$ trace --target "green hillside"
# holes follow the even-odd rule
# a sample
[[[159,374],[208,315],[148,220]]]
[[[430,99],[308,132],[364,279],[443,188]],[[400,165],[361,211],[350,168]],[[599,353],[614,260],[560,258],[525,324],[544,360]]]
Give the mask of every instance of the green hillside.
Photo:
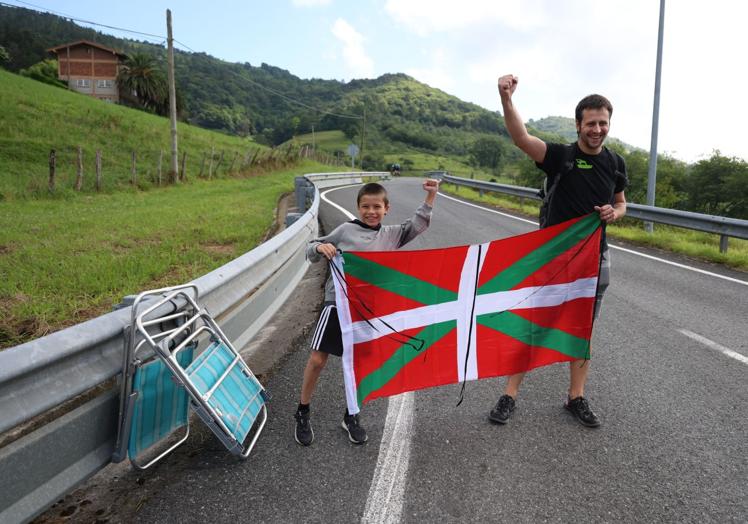
[[[141,188],[157,184],[157,170],[160,151],[164,152],[162,167],[163,178],[168,170],[170,154],[170,129],[168,119],[104,102],[63,89],[53,87],[0,69],[0,163],[0,197],[7,199],[46,194],[49,172],[49,152],[56,149],[57,165],[57,193],[63,195],[73,187],[76,174],[78,147],[83,151],[84,192],[94,188],[96,150],[101,151],[103,190],[109,191],[129,185],[131,180],[132,152],[136,153],[136,182]],[[203,176],[207,176],[210,152],[214,151],[213,174],[222,154],[224,159],[218,167],[218,176],[225,174],[235,158],[234,171],[238,170],[242,162],[256,155],[268,155],[268,148],[257,144],[249,139],[213,132],[180,122],[178,126],[180,161],[182,152],[186,153],[186,173],[188,179],[196,177],[203,165]]]
[[[175,59],[175,73],[177,88],[183,101],[182,119],[199,126],[244,136],[251,135],[259,144],[278,145],[313,131],[343,131],[346,139],[361,146],[365,168],[384,169],[383,163],[404,153],[414,153],[414,159],[453,157],[457,162],[497,174],[501,163],[514,159],[518,153],[508,143],[501,116],[421,83],[403,74],[388,74],[374,80],[353,80],[346,83],[334,80],[301,79],[287,71],[267,64],[229,63],[203,53],[178,52]],[[114,37],[83,27],[62,18],[25,9],[0,6],[0,44],[9,51],[11,59],[7,66],[11,71],[20,71],[48,57],[44,49],[78,39],[93,40],[127,53],[146,52],[163,62],[165,55],[163,47]],[[494,141],[499,161],[481,162],[481,153],[475,154],[474,145],[481,139]],[[437,169],[439,165],[427,165],[426,169]]]
[[[270,146],[310,142],[309,133],[333,132],[330,142],[320,142],[320,149],[328,153],[342,152],[339,146],[354,143],[360,146],[363,169],[382,170],[395,161],[401,164],[405,172],[447,169],[458,175],[482,177],[538,188],[544,176],[508,139],[502,116],[421,83],[403,74],[387,74],[375,79],[341,81],[316,79],[305,80],[269,64],[230,63],[199,52],[179,52],[175,55],[176,86],[183,103],[182,119],[195,125],[220,131]],[[715,150],[710,158],[689,165],[667,155],[658,155],[657,202],[660,206],[739,218],[748,217],[748,164],[742,159],[725,157]],[[116,38],[78,25],[66,19],[22,8],[0,6],[0,43],[11,55],[5,66],[16,72],[47,58],[45,48],[79,39],[93,40],[128,53],[149,53],[163,63],[166,53],[162,46]],[[28,145],[22,140],[14,141],[22,114],[3,122],[4,142],[3,154],[16,164],[11,177],[0,174],[0,183],[18,193],[40,192],[44,189],[48,148],[62,148],[63,164],[70,166],[78,141],[56,129],[60,118],[80,119],[81,111],[58,113],[54,121],[31,104],[33,122]],[[607,143],[625,157],[630,183],[626,195],[631,202],[645,202],[648,154],[610,137]],[[106,142],[111,133],[120,132],[118,152],[112,162],[120,173],[113,180],[127,180],[131,151],[131,137],[113,115],[108,113],[92,122],[97,143]],[[163,120],[143,118],[145,129],[136,133],[146,150],[137,157],[145,159],[143,171],[152,177],[159,150],[168,144]],[[572,118],[550,117],[531,122],[531,133],[547,141],[570,141],[575,137]],[[205,153],[218,139],[195,136],[196,146],[184,142],[193,174]],[[222,144],[225,159],[254,146],[249,140],[236,138],[238,151],[228,151],[229,142]],[[92,101],[86,101],[92,113],[104,110]],[[93,158],[91,145],[86,151],[86,159]],[[39,139],[51,134],[56,142]],[[92,125],[84,119],[81,125]]]

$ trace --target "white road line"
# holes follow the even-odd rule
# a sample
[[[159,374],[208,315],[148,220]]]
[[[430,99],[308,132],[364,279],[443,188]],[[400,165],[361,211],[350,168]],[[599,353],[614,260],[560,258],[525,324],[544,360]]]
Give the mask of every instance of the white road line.
[[[410,456],[414,401],[412,393],[405,393],[389,398],[387,415],[376,467],[361,522],[367,524],[396,524],[400,522],[404,503],[404,494]]]
[[[609,243],[610,247],[627,253],[643,257],[652,260],[663,263],[683,269],[703,274],[728,281],[748,286],[748,282],[697,268],[674,262],[647,254],[618,246]],[[537,225],[537,222],[519,217],[467,202],[451,197],[440,192],[439,195],[443,197],[460,203],[472,207],[524,222]]]
[[[677,330],[684,335],[712,349],[720,352],[727,356],[745,364],[748,365],[748,357],[734,351],[719,344],[714,342],[707,338],[700,335],[684,329]]]
[[[404,503],[404,495],[408,470],[411,445],[414,397],[412,391],[389,398],[385,425],[379,450],[377,462],[361,522],[366,524],[375,523],[398,524],[400,520]],[[323,200],[337,209],[350,219],[355,218],[349,211],[329,200],[326,195],[330,192],[342,188],[333,188],[321,194]]]
[[[618,246],[611,245],[610,247],[622,251],[660,262],[677,267],[688,270],[736,283],[748,286],[748,281],[745,281],[722,275],[708,271],[659,258],[657,257]]]
[[[509,214],[497,211],[493,209],[478,205],[455,198],[447,195],[439,191],[439,196],[469,206],[510,218],[531,224],[538,226],[538,222],[527,219],[522,218]]]
[[[356,217],[344,208],[328,199],[326,195],[331,192],[341,189],[347,188],[352,186],[342,186],[340,187],[333,188],[326,191],[320,195],[323,200],[332,206],[339,210],[344,214],[350,219],[352,220]]]

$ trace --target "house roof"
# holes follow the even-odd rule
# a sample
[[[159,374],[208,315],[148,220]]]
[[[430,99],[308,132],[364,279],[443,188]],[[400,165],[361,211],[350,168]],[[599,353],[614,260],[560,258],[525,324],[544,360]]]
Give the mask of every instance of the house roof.
[[[125,58],[129,57],[124,53],[120,52],[116,50],[88,40],[79,40],[77,41],[61,45],[47,49],[48,52],[52,52],[57,53],[60,51],[69,47],[74,47],[80,45],[86,45],[100,49],[109,52],[118,56],[118,57]]]

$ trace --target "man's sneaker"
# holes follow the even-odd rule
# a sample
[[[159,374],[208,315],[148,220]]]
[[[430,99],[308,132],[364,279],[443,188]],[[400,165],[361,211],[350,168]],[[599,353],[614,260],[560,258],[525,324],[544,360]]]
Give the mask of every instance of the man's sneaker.
[[[599,419],[591,409],[588,402],[584,397],[580,396],[572,400],[572,399],[567,398],[564,407],[574,415],[582,425],[589,427],[598,427],[600,423]]]
[[[489,420],[499,424],[506,424],[507,420],[509,419],[515,408],[515,399],[509,395],[503,394],[499,399],[496,405],[489,415]]]
[[[295,439],[298,444],[305,446],[309,446],[314,440],[314,435],[310,421],[310,412],[297,411],[295,414],[296,423],[295,432]]]
[[[364,428],[359,424],[359,415],[350,415],[346,413],[341,424],[342,428],[347,431],[349,439],[353,444],[362,444],[367,441],[368,437]]]

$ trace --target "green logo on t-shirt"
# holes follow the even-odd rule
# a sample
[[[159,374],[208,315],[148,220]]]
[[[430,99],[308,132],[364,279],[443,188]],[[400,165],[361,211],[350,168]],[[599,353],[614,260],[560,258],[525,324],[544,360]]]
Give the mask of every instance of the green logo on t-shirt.
[[[593,167],[593,165],[588,163],[587,162],[586,160],[577,158],[576,161],[577,168],[581,169],[585,169],[585,170],[594,168]]]

